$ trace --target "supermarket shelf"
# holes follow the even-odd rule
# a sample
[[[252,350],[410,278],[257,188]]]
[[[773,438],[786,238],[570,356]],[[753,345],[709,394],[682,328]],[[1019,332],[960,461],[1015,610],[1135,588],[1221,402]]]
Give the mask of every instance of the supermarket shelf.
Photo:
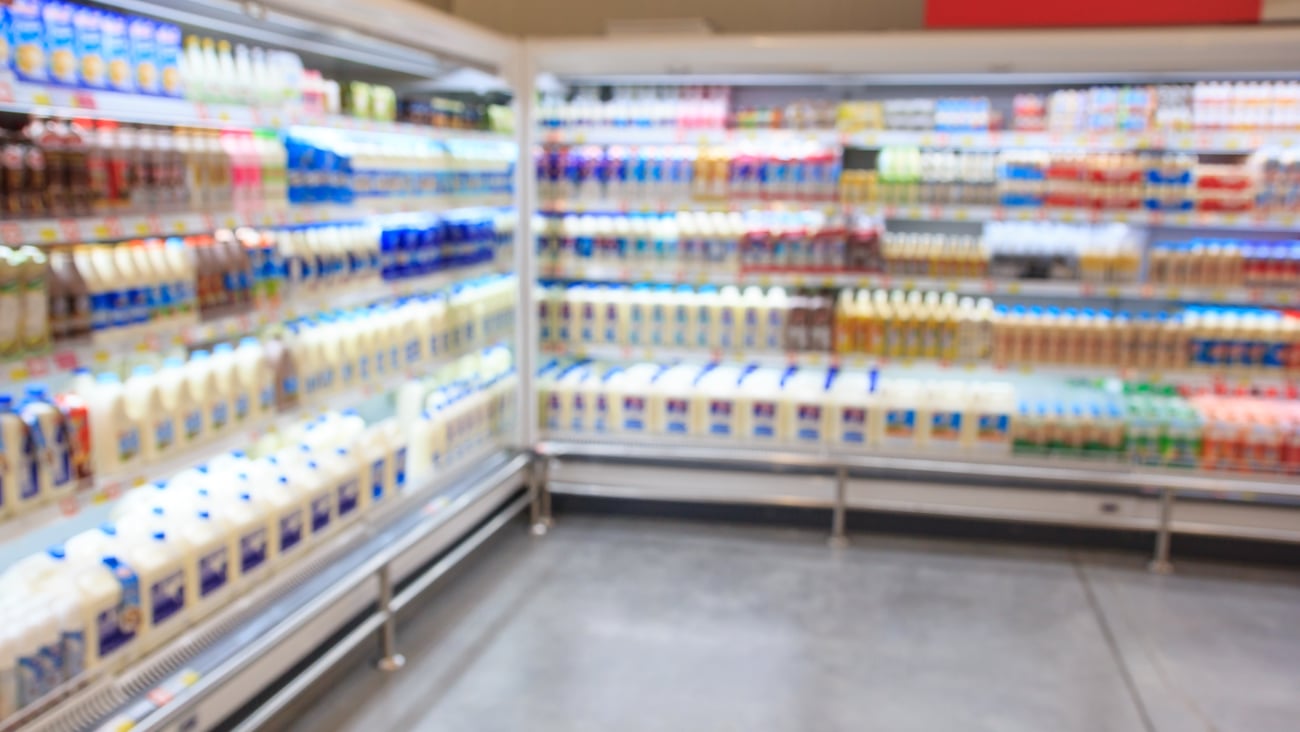
[[[295,104],[271,107],[208,103],[179,99],[105,91],[77,89],[15,81],[11,78],[0,78],[0,111],[78,118],[104,119],[130,123],[168,125],[209,128],[281,128],[296,125],[407,135],[446,140],[461,139],[507,142],[512,143],[514,139],[511,133],[448,129],[396,122],[386,122],[319,113]]]
[[[356,408],[374,398],[394,391],[410,379],[427,375],[480,348],[470,348],[460,353],[439,358],[357,387],[315,395],[313,399],[288,410],[271,414],[182,452],[149,464],[97,475],[83,481],[72,493],[33,511],[0,522],[0,570],[20,558],[40,551],[82,530],[94,527],[107,519],[113,503],[127,491],[151,483],[165,480],[187,469],[204,463],[214,456],[253,445],[265,435],[279,432],[326,411]]]
[[[303,205],[249,208],[245,210],[208,213],[190,211],[144,215],[100,216],[0,221],[0,243],[12,247],[27,245],[61,245],[100,241],[114,241],[131,238],[177,236],[210,233],[220,228],[235,228],[241,226],[259,226],[263,227],[356,220],[371,216],[406,213],[433,213],[478,207],[504,207],[514,205],[511,195],[448,196],[371,201],[355,205]]]
[[[1225,153],[1246,153],[1265,147],[1290,147],[1300,144],[1300,131],[1073,132],[1019,131],[922,131],[888,130],[849,132],[829,130],[701,129],[626,126],[605,128],[542,130],[539,137],[547,144],[644,145],[696,144],[701,145],[745,144],[774,145],[802,142],[831,146],[874,148],[889,146],[910,146],[978,150],[1022,149],[1088,151],[1118,151],[1141,150]]]
[[[1058,379],[1090,379],[1113,378],[1161,383],[1206,384],[1222,383],[1233,386],[1282,388],[1300,381],[1300,377],[1248,370],[1145,370],[1117,367],[1035,364],[999,364],[971,361],[947,361],[918,358],[887,358],[856,354],[838,354],[819,352],[778,352],[735,349],[706,349],[651,346],[581,345],[566,347],[547,344],[541,350],[546,354],[620,362],[635,360],[662,363],[688,362],[703,363],[727,361],[773,367],[797,366],[801,367],[876,368],[900,368],[916,374],[928,373],[936,377],[965,377],[998,378],[1036,376]]]
[[[826,272],[767,272],[752,270],[738,272],[703,264],[691,269],[593,263],[569,265],[540,264],[539,275],[542,279],[627,283],[646,282],[691,284],[780,286],[790,288],[873,288],[948,291],[975,296],[1005,296],[1035,298],[1095,299],[1125,299],[1151,301],[1266,305],[1292,305],[1300,303],[1300,293],[1293,289],[1220,287],[1179,287],[1141,283],[1114,284],[1056,280],[1027,280],[940,278],[872,273]]]
[[[956,459],[930,451],[907,454],[852,454],[792,449],[765,450],[725,446],[699,446],[699,440],[678,443],[656,436],[652,442],[619,438],[596,441],[569,439],[544,439],[535,450],[544,457],[698,464],[717,468],[758,470],[791,469],[831,471],[841,468],[860,474],[906,474],[940,479],[1006,481],[1080,487],[1142,491],[1168,490],[1200,496],[1300,498],[1300,483],[1280,477],[1233,473],[1218,473],[1137,466],[1117,462],[966,455]]]
[[[395,584],[418,573],[413,581],[429,583],[498,529],[527,504],[523,497],[510,502],[521,484],[529,458],[495,444],[487,444],[471,452],[433,480],[375,508],[370,514],[210,617],[117,674],[103,674],[54,692],[36,705],[37,716],[8,720],[42,732],[79,729],[211,729],[250,700],[338,631],[351,627],[349,638],[323,657],[335,660],[382,625],[385,616],[370,609],[376,599],[374,579],[381,570],[390,570]],[[394,597],[394,611],[413,600],[414,593],[404,592]],[[450,548],[452,552],[432,568],[422,571],[427,562]]]
[[[1295,212],[1264,213],[1252,212],[1165,212],[1142,210],[1120,211],[1039,207],[905,205],[868,204],[848,208],[864,213],[896,220],[919,221],[978,222],[993,221],[1046,221],[1062,223],[1124,223],[1142,226],[1177,228],[1222,229],[1248,231],[1284,231],[1294,229],[1300,222],[1300,215]]]
[[[51,353],[24,357],[0,364],[0,373],[8,378],[7,388],[17,388],[29,380],[54,381],[69,377],[79,368],[108,369],[141,354],[165,353],[170,349],[193,347],[254,335],[265,327],[321,311],[353,308],[450,286],[459,282],[500,271],[497,266],[489,264],[451,270],[424,277],[382,283],[374,288],[354,288],[304,293],[286,302],[271,304],[244,312],[190,323],[165,323],[140,327],[123,333],[114,333],[100,343],[56,343]]]
[[[683,211],[738,213],[773,210],[796,211],[820,211],[828,214],[861,214],[899,221],[978,223],[990,221],[1036,221],[1062,223],[1123,223],[1139,226],[1187,229],[1218,229],[1240,231],[1291,231],[1300,227],[1300,212],[1162,212],[1144,210],[1104,210],[1044,207],[952,206],[925,204],[842,204],[805,199],[704,199],[685,197],[650,197],[639,199],[601,198],[595,199],[542,199],[541,210],[542,215],[583,214],[622,215],[633,214],[662,214]]]
[[[1175,534],[1300,543],[1300,525],[1296,519],[1300,499],[1278,480],[1244,475],[1211,475],[1176,472],[1179,488],[1168,490],[1170,513],[1162,511],[1164,471],[1105,463],[1097,465],[1068,461],[963,455],[953,460],[935,459],[935,455],[857,455],[848,457],[819,453],[744,450],[719,444],[715,449],[657,441],[651,445],[619,437],[616,447],[575,436],[552,435],[539,449],[556,458],[548,463],[546,490],[553,493],[585,498],[823,509],[831,514],[831,535],[836,537],[836,516],[851,510],[1154,533],[1166,526]],[[846,473],[843,494],[837,492],[836,474],[842,467]],[[1212,489],[1206,491],[1200,481],[1211,481]]]

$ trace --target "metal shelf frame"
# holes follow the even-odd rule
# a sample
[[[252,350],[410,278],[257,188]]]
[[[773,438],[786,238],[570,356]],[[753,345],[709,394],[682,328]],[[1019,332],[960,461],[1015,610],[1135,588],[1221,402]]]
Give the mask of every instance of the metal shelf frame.
[[[1115,463],[964,456],[954,460],[930,455],[850,454],[789,450],[765,451],[724,446],[703,446],[667,441],[588,441],[559,436],[536,445],[542,504],[549,504],[549,492],[608,497],[750,505],[794,506],[829,509],[831,514],[830,541],[834,547],[848,543],[845,528],[847,511],[857,508],[1046,523],[1069,523],[1075,526],[1150,531],[1155,539],[1151,569],[1162,573],[1171,571],[1170,540],[1174,532],[1218,536],[1226,535],[1283,542],[1300,542],[1300,481],[1295,479],[1183,472]],[[1143,497],[1158,501],[1158,511],[1153,520],[1124,516],[1069,521],[1013,506],[937,511],[922,504],[888,503],[871,499],[872,485],[898,481],[948,484],[986,484],[1050,491],[1072,490]],[[681,469],[676,478],[691,476],[704,482],[720,471],[745,474],[795,471],[805,478],[797,482],[783,477],[783,492],[776,494],[742,488],[730,495],[689,488],[658,491],[551,480],[554,464],[565,461]],[[1293,529],[1243,527],[1229,530],[1199,523],[1178,524],[1175,519],[1176,500],[1196,501],[1223,496],[1226,490],[1251,501],[1260,496],[1276,499],[1282,506],[1273,510],[1296,512]],[[807,482],[808,474],[833,479],[832,489]]]

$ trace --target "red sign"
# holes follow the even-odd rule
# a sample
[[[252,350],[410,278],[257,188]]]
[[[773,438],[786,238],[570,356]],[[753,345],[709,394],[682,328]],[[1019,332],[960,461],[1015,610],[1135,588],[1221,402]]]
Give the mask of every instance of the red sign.
[[[1257,23],[1260,19],[1262,0],[1198,0],[1192,3],[1185,0],[1093,0],[1087,3],[1069,3],[1040,0],[926,0],[925,25],[929,28],[972,28],[1176,25],[1235,23]]]

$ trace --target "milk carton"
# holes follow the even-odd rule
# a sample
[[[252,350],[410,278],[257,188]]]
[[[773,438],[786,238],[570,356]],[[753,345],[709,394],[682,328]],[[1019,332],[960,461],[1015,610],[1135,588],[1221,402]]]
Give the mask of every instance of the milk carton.
[[[94,460],[97,472],[108,473],[134,467],[140,458],[143,440],[140,425],[131,416],[124,387],[115,373],[102,373],[97,376],[95,388],[88,397],[88,403]]]
[[[885,413],[882,440],[882,446],[891,449],[913,450],[917,443],[917,409],[920,387],[917,381],[901,379],[896,381],[886,381],[883,388],[882,401]]]
[[[781,439],[779,421],[781,384],[788,375],[794,372],[794,366],[784,370],[762,368],[752,371],[740,379],[737,402],[740,413],[741,439],[753,446],[772,445]]]
[[[696,432],[695,424],[697,409],[691,394],[691,388],[700,371],[700,367],[684,364],[667,368],[655,376],[651,383],[650,402],[650,432],[654,434],[662,434],[672,437],[686,437]]]
[[[779,404],[780,439],[800,447],[808,448],[820,446],[829,431],[828,426],[829,409],[826,404],[826,395],[834,381],[837,372],[833,369],[825,371],[809,369],[797,371],[786,376],[782,381]]]
[[[35,505],[42,499],[36,464],[33,460],[31,439],[26,424],[18,413],[14,411],[12,396],[0,394],[0,461],[0,517],[22,512]]]
[[[234,354],[235,363],[234,374],[237,392],[248,399],[248,418],[253,419],[275,412],[275,402],[274,371],[266,358],[262,347],[256,338],[247,337],[242,339]],[[236,409],[237,417],[240,408],[237,403]]]
[[[65,418],[53,401],[44,385],[32,385],[27,388],[20,414],[30,436],[32,447],[32,459],[35,466],[38,489],[44,497],[56,499],[71,492],[75,486],[72,464],[72,447]]]
[[[186,580],[186,553],[178,533],[158,528],[154,530],[121,537],[120,559],[130,565],[138,580],[140,592],[140,622],[136,652],[141,655],[157,647],[184,627],[189,592]]]
[[[164,361],[162,370],[156,375],[159,396],[162,410],[171,417],[176,431],[176,444],[178,448],[183,449],[196,445],[208,437],[205,410],[186,371],[184,362],[177,358],[169,358]]]
[[[878,372],[873,369],[868,372],[848,371],[842,372],[835,381],[828,399],[830,429],[829,440],[834,449],[847,451],[860,450],[870,445],[878,445],[883,422],[877,389]]]
[[[217,437],[224,433],[230,425],[231,411],[228,387],[230,372],[219,372],[208,351],[199,350],[193,352],[185,366],[185,378],[191,393],[201,406],[204,414],[203,430],[208,437]]]
[[[140,365],[135,368],[124,386],[127,414],[134,423],[141,426],[141,458],[146,461],[155,460],[170,453],[177,444],[178,433],[175,414],[167,408],[160,390],[160,382],[151,366]]]

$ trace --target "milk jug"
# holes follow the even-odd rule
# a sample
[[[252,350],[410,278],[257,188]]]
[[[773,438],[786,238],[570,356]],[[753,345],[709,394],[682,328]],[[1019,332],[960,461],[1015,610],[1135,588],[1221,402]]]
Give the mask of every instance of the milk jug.
[[[0,517],[21,513],[42,500],[37,464],[32,453],[33,444],[26,425],[21,416],[13,410],[13,398],[8,395],[0,395]]]
[[[842,372],[837,378],[829,395],[831,431],[830,440],[834,448],[846,450],[860,449],[878,443],[878,435],[871,427],[880,410],[876,391],[878,372],[873,368],[870,372]]]
[[[774,369],[762,368],[752,371],[741,377],[738,389],[737,407],[740,411],[740,434],[742,440],[757,446],[771,445],[780,439],[780,429],[778,421],[781,384],[787,374],[793,373],[794,366],[783,371]]]
[[[141,620],[137,653],[142,654],[160,645],[183,627],[189,594],[186,579],[186,557],[178,534],[159,529],[122,537],[121,559],[128,563],[138,579],[141,599]]]
[[[198,490],[203,502],[199,510],[206,510],[221,529],[223,534],[234,539],[235,553],[230,565],[232,575],[242,587],[255,586],[256,582],[270,572],[274,557],[273,548],[270,543],[270,517],[263,509],[263,504],[255,503],[249,493],[241,490],[245,485],[234,476],[227,476],[225,485],[219,483],[212,488]]]
[[[184,363],[181,359],[173,357],[164,360],[163,368],[155,377],[158,383],[158,393],[163,411],[170,415],[176,432],[176,445],[186,448],[197,444],[208,437],[204,409],[188,377]]]
[[[203,427],[205,434],[211,437],[219,436],[228,428],[230,421],[230,400],[224,383],[229,380],[220,378],[207,351],[199,350],[193,352],[185,366],[185,377],[191,393],[199,403],[205,416]]]
[[[176,444],[177,436],[176,418],[173,412],[166,408],[159,386],[160,382],[151,366],[140,365],[135,368],[125,384],[124,390],[127,413],[132,422],[140,426],[141,455],[143,460],[152,461],[169,453]]]
[[[52,499],[56,499],[71,492],[75,488],[72,467],[72,446],[64,416],[52,402],[46,388],[41,385],[32,385],[27,388],[20,414],[30,436],[32,448],[31,458],[35,466],[38,490],[42,496]]]
[[[246,425],[253,415],[255,401],[257,397],[255,390],[246,383],[239,370],[234,348],[229,344],[223,343],[214,346],[211,359],[211,367],[221,391],[226,394],[228,406],[228,418],[232,426]]]
[[[249,417],[256,418],[275,411],[275,400],[274,374],[261,346],[256,338],[246,337],[240,341],[239,347],[235,351],[235,375],[239,392],[249,396]]]

